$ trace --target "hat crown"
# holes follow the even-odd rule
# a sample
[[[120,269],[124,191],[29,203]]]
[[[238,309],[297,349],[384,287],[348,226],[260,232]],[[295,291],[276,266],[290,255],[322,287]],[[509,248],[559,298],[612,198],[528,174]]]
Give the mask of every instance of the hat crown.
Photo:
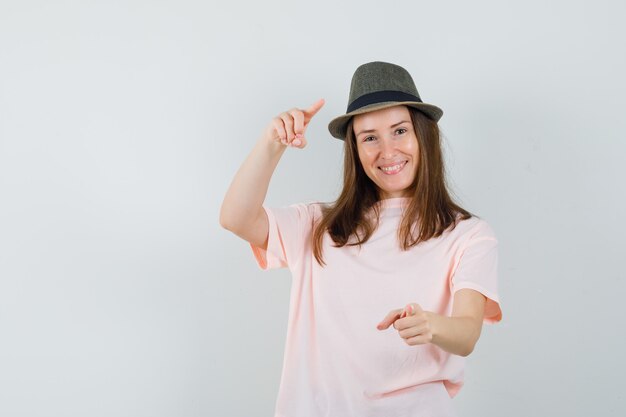
[[[368,94],[377,93],[383,91],[397,91],[412,95],[421,100],[414,82],[410,74],[403,67],[389,63],[377,61],[361,65],[356,70],[352,78],[348,103],[348,106],[359,98]]]
[[[338,139],[344,140],[346,136],[349,122],[352,117],[361,114],[399,105],[403,105],[418,110],[436,123],[441,117],[443,112],[439,107],[423,102],[420,97],[411,75],[403,68],[394,64],[379,61],[375,61],[359,66],[354,73],[352,78],[348,103],[346,114],[336,117],[329,123],[328,128],[332,136]]]

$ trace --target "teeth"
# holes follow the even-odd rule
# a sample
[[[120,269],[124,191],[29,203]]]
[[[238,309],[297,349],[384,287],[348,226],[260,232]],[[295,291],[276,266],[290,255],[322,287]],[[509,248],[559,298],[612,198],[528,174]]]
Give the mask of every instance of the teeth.
[[[400,169],[403,165],[405,163],[402,163],[395,165],[391,167],[381,167],[382,170],[386,172],[394,171]]]

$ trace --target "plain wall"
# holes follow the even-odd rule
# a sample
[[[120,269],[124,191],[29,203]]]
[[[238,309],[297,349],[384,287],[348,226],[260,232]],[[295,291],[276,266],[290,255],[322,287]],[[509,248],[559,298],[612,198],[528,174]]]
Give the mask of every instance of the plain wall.
[[[500,241],[499,285],[504,318],[500,324],[486,325],[475,351],[467,360],[466,385],[453,402],[459,416],[624,416],[626,408],[622,379],[626,371],[623,301],[625,292],[624,193],[626,143],[626,34],[623,1],[426,2],[334,1],[297,2],[109,1],[0,1],[0,416],[272,416],[280,378],[291,278],[287,270],[260,271],[247,244],[218,225],[220,204],[233,176],[273,116],[292,107],[306,107],[322,96],[327,102],[306,131],[309,144],[304,150],[288,149],[276,171],[265,202],[275,207],[303,201],[333,201],[341,183],[342,144],[325,129],[330,119],[345,112],[351,75],[359,64],[376,60],[398,63],[411,71],[423,100],[440,106],[450,184],[463,206],[490,222]]]

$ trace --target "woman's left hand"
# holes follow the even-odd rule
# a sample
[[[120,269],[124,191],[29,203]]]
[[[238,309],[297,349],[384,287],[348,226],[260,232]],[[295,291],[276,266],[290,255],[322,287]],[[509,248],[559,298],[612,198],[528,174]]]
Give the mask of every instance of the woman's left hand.
[[[388,315],[378,324],[377,329],[382,330],[386,329],[392,324],[399,334],[405,341],[409,345],[417,345],[431,343],[433,339],[432,322],[431,317],[429,312],[425,311],[416,303],[410,303],[403,309],[398,309],[390,311]]]

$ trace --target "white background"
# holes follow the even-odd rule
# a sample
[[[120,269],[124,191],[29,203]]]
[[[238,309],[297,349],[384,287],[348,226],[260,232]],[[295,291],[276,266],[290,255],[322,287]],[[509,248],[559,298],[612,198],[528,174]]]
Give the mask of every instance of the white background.
[[[626,339],[624,332],[624,202],[626,112],[626,7],[622,1],[414,1],[216,2],[188,1],[0,1],[0,416],[272,416],[279,384],[291,278],[287,270],[263,272],[255,265],[247,243],[219,227],[219,207],[231,179],[273,115],[292,107],[306,107],[322,96],[327,102],[307,130],[308,148],[287,150],[276,172],[265,203],[275,206],[314,200],[332,201],[339,191],[342,147],[325,129],[330,119],[345,112],[351,76],[356,66],[376,59],[396,63],[410,70],[424,101],[440,106],[450,184],[464,207],[489,221],[500,240],[500,291],[504,320],[485,328],[475,351],[467,360],[466,385],[453,402],[460,416],[624,416],[626,409],[624,386]]]

